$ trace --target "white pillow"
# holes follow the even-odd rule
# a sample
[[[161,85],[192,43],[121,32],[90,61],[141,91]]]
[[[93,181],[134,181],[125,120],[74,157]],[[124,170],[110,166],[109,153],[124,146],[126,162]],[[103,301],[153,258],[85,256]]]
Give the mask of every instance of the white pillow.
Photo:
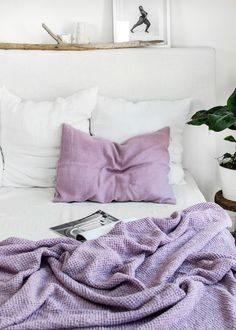
[[[1,136],[0,143],[2,148],[4,159],[4,163],[3,186],[26,187],[36,186],[37,187],[50,187],[54,186],[56,174],[56,165],[59,157],[59,153],[61,134],[61,128],[63,123],[67,123],[89,134],[89,120],[97,100],[97,88],[80,91],[66,98],[59,98],[52,102],[42,102],[24,101],[19,97],[14,95],[4,88],[0,100],[1,126]]]
[[[136,135],[148,133],[155,131],[167,126],[171,128],[171,139],[169,148],[170,158],[170,171],[169,180],[171,184],[181,184],[185,183],[184,178],[184,173],[182,165],[182,154],[183,150],[182,143],[182,136],[184,128],[191,105],[191,99],[187,99],[172,101],[155,100],[151,101],[133,102],[122,99],[115,99],[99,95],[96,107],[92,114],[91,121],[91,134],[100,137],[112,140],[114,142],[120,143]]]

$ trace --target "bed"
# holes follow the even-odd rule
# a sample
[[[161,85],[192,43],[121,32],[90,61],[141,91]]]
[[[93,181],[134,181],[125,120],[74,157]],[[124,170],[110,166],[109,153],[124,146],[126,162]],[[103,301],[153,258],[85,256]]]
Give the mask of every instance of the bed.
[[[59,96],[66,96],[80,89],[97,86],[101,94],[113,97],[121,97],[136,101],[154,99],[175,99],[192,98],[192,112],[198,109],[214,105],[215,99],[215,53],[213,49],[207,48],[183,48],[163,49],[149,48],[149,49],[88,52],[51,52],[29,51],[25,52],[9,51],[0,51],[0,86],[5,86],[23,98],[37,101],[46,100],[51,100]],[[215,179],[216,165],[214,160],[215,144],[214,137],[209,135],[205,127],[196,128],[186,126],[184,133],[184,166],[187,172],[187,185],[173,186],[177,199],[177,206],[157,205],[150,203],[133,204],[127,203],[117,203],[109,205],[100,205],[95,203],[73,204],[52,204],[53,189],[39,189],[4,188],[0,189],[1,203],[0,213],[1,219],[1,239],[16,235],[23,238],[32,239],[41,239],[56,236],[47,228],[61,223],[85,216],[92,212],[102,209],[119,218],[126,219],[131,217],[140,218],[147,216],[167,217],[175,210],[180,210],[205,200],[212,200],[216,187]],[[198,159],[198,163],[191,160]],[[2,141],[4,137],[2,132]]]
[[[0,187],[0,329],[16,330],[31,329],[159,329],[167,330],[222,329],[236,329],[236,255],[234,241],[228,230],[230,219],[222,209],[213,203],[205,203],[212,198],[215,187],[214,138],[203,128],[196,130],[187,126],[184,135],[184,163],[186,184],[172,185],[176,200],[176,205],[160,204],[148,202],[114,202],[107,204],[93,202],[73,203],[53,203],[54,188],[40,188]],[[134,100],[193,98],[192,111],[213,105],[215,101],[215,51],[207,48],[191,49],[161,49],[151,48],[131,51],[65,52],[30,52],[0,51],[0,85],[5,85],[24,98],[40,101],[68,95],[76,90],[96,86],[106,95]],[[100,209],[122,220],[108,234],[97,239],[81,243],[71,239],[59,237],[50,228],[88,215]]]
[[[0,223],[1,227],[0,240],[10,237],[18,237],[35,240],[57,237],[57,235],[48,228],[84,217],[101,209],[102,210],[120,219],[124,220],[134,218],[138,219],[146,217],[156,217],[161,218],[170,216],[174,211],[183,209],[198,203],[206,201],[190,173],[186,172],[187,184],[174,187],[174,191],[177,198],[177,205],[172,205],[164,204],[160,205],[153,203],[121,203],[101,204],[92,202],[80,203],[72,203],[68,204],[62,203],[57,204],[52,203],[54,188],[2,188],[0,191]]]

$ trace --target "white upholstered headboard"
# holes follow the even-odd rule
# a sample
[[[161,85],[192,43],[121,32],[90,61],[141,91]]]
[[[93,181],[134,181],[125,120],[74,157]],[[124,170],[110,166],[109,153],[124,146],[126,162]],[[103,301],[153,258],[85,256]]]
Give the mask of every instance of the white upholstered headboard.
[[[215,104],[215,53],[213,49],[207,48],[179,48],[167,49],[150,48],[144,49],[78,52],[19,51],[0,51],[0,83],[24,98],[36,100],[52,99],[58,96],[66,96],[79,89],[97,85],[103,94],[111,96],[127,98],[133,100],[152,99],[156,98],[163,99],[176,99],[188,97],[193,98],[193,111],[207,108]],[[184,143],[185,147],[184,160],[185,167],[192,173],[201,189],[207,198],[211,199],[214,188],[215,178],[215,146],[214,137],[209,135],[206,128],[186,127]]]

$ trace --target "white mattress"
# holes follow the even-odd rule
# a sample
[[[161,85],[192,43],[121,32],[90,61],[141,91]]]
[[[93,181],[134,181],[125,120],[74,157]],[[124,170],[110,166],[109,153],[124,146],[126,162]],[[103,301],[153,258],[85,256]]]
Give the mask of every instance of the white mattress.
[[[38,240],[47,238],[58,237],[55,233],[48,228],[86,216],[100,209],[107,212],[116,217],[122,219],[152,217],[157,217],[161,218],[170,216],[174,211],[183,209],[197,203],[204,202],[205,200],[191,175],[186,173],[186,185],[173,186],[174,192],[177,199],[177,205],[163,205],[151,203],[119,203],[101,204],[89,202],[83,203],[72,203],[68,204],[58,203],[53,203],[52,201],[54,190],[46,188],[0,188],[0,240],[12,237],[18,237],[33,240]]]

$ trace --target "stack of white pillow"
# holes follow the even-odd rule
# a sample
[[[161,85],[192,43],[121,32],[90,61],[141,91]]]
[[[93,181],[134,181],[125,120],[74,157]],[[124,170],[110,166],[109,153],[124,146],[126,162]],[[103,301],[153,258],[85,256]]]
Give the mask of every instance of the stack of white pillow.
[[[184,184],[184,173],[182,165],[182,137],[184,128],[191,105],[191,99],[171,101],[156,100],[139,102],[132,102],[122,99],[115,99],[98,95],[98,88],[92,88],[80,91],[66,98],[59,98],[52,102],[41,102],[25,101],[10,92],[5,87],[0,90],[0,143],[2,154],[0,154],[0,185],[7,187],[55,187],[56,167],[60,151],[61,128],[63,123],[67,123],[87,133],[121,143],[131,137],[156,131],[164,127],[169,126],[171,130],[171,138],[169,150],[170,156],[170,171],[169,180],[171,184]]]

